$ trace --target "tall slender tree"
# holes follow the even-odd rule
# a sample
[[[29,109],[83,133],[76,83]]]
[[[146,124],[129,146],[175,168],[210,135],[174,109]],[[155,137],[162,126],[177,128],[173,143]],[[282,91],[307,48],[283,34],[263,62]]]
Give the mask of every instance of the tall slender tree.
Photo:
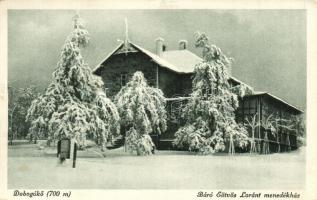
[[[12,142],[13,138],[18,139],[16,138],[24,139],[26,136],[30,127],[30,123],[25,121],[28,109],[30,106],[32,102],[37,96],[35,88],[31,86],[29,87],[22,88],[16,89],[10,86],[9,87],[9,107],[8,112],[9,126],[9,134],[10,144],[12,144]]]
[[[110,135],[119,133],[119,115],[115,106],[107,97],[103,89],[103,83],[100,78],[92,74],[91,69],[84,62],[81,52],[81,47],[85,47],[89,41],[88,32],[85,28],[83,20],[77,14],[74,18],[74,29],[67,38],[61,52],[60,59],[53,74],[53,80],[48,87],[43,95],[42,95],[34,101],[28,111],[27,120],[31,122],[32,126],[29,134],[35,138],[43,134],[48,131],[50,139],[59,139],[68,138],[73,139],[78,142],[80,146],[84,146],[86,141],[86,136],[91,135],[95,140],[97,144],[104,148],[107,141]]]
[[[195,66],[195,73],[193,81],[193,92],[191,93],[189,101],[184,110],[187,120],[186,124],[177,131],[174,143],[179,146],[188,145],[190,150],[194,150],[206,154],[207,154],[225,150],[225,142],[229,143],[229,153],[234,153],[234,146],[237,145],[241,147],[245,147],[248,141],[247,132],[243,126],[236,123],[234,111],[237,109],[238,105],[237,95],[231,91],[231,87],[228,81],[229,78],[228,69],[230,67],[231,61],[216,45],[211,45],[207,36],[203,33],[196,33],[196,47],[201,48],[204,60]]]
[[[259,116],[258,113],[255,113],[251,118],[251,119],[246,118],[245,120],[247,124],[251,129],[251,133],[250,148],[250,154],[255,153],[257,152],[256,147],[255,136],[255,132],[256,128],[260,126],[260,123],[258,119]]]
[[[261,121],[261,127],[263,128],[264,132],[264,137],[262,149],[262,153],[264,154],[268,154],[270,153],[270,149],[268,135],[269,134],[273,135],[275,137],[276,132],[276,128],[274,126],[274,120],[272,119],[273,115],[273,114],[268,115],[270,116],[264,117]]]
[[[161,90],[156,88],[150,87],[147,83],[142,72],[136,72],[133,76],[131,80],[119,91],[115,98],[115,102],[118,108],[121,118],[121,124],[125,127],[126,133],[126,144],[128,148],[132,151],[136,151],[138,155],[142,155],[151,154],[151,151],[154,145],[152,140],[149,134],[152,133],[161,134],[161,132],[166,130],[166,119],[167,117],[165,109],[165,99]]]

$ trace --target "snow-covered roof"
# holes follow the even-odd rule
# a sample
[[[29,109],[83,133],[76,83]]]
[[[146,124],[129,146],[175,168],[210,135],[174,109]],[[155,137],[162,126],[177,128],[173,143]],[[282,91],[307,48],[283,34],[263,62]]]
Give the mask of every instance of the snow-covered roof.
[[[93,71],[94,72],[101,67],[102,64],[114,54],[117,50],[121,48],[124,43],[125,42],[120,42],[120,44],[111,52],[94,68]]]
[[[189,74],[194,72],[195,65],[203,61],[203,59],[195,54],[187,50],[174,50],[166,51],[162,52],[162,56],[161,57],[132,42],[129,42],[130,45],[148,56],[156,63],[162,67],[163,67],[178,73],[187,73]],[[120,42],[120,44],[109,54],[94,68],[93,72],[94,72],[101,67],[102,63],[103,63],[119,50],[124,44],[124,42]],[[231,78],[238,83],[242,83],[241,81],[233,77]]]
[[[250,95],[247,96],[255,96],[266,95],[286,105],[294,109],[299,112],[303,113],[304,112],[300,109],[294,106],[282,99],[268,92],[264,91],[255,91],[254,94]]]
[[[180,73],[189,74],[194,72],[195,65],[201,62],[202,60],[204,60],[195,54],[187,50],[174,50],[166,51],[162,52],[162,58],[157,55],[132,42],[129,42],[130,45],[142,52],[148,56],[156,63],[162,67],[166,68],[175,72]],[[110,53],[94,68],[93,72],[100,68],[102,64],[121,48],[124,44],[124,42],[120,42],[120,44]],[[243,82],[233,77],[231,77],[232,80],[240,84],[243,83]]]
[[[174,50],[166,51],[162,52],[162,58],[175,66],[176,66],[178,71],[185,73],[193,73],[195,65],[203,61],[204,60],[200,57],[191,52],[186,49],[184,50]]]
[[[164,67],[179,73],[185,73],[181,71],[177,68],[177,67],[167,61],[155,54],[135,44],[130,42],[130,44],[145,54],[152,58],[153,61],[162,67]]]

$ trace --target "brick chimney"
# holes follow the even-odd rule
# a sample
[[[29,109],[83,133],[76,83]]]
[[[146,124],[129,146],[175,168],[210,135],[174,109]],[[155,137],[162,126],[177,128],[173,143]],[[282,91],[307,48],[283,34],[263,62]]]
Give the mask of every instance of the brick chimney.
[[[188,44],[187,40],[180,40],[179,43],[179,50],[183,50],[187,49],[187,44]]]
[[[164,44],[164,39],[160,37],[155,40],[156,42],[156,54],[159,56],[161,56],[163,51],[165,51],[166,46]]]

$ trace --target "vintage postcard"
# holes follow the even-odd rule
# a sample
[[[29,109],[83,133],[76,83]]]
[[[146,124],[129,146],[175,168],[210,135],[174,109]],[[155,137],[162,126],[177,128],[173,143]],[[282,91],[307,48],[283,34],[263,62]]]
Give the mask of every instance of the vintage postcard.
[[[316,182],[316,136],[314,132],[316,117],[316,37],[316,16],[317,4],[313,1],[278,1],[274,2],[256,1],[187,1],[169,0],[133,1],[41,1],[33,0],[28,2],[10,1],[0,1],[1,11],[1,72],[0,95],[1,114],[0,177],[0,199],[198,199],[317,199],[317,194],[313,187]]]

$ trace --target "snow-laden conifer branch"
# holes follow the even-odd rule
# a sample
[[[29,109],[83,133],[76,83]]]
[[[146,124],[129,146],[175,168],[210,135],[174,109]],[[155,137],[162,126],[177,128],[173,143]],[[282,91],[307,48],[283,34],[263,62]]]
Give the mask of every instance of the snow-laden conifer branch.
[[[189,150],[198,151],[203,154],[207,154],[225,150],[225,143],[229,143],[229,153],[234,153],[234,146],[246,147],[248,141],[247,132],[244,126],[236,123],[234,111],[238,108],[238,98],[236,94],[231,91],[229,81],[228,68],[231,63],[231,59],[227,58],[218,47],[209,43],[208,37],[204,34],[199,32],[195,34],[196,40],[196,47],[202,48],[204,60],[195,66],[195,73],[193,81],[193,92],[191,93],[189,101],[184,110],[185,116],[187,120],[186,124],[176,132],[176,139],[174,140],[174,144],[180,146],[189,145]]]
[[[119,111],[121,119],[121,124],[125,127],[126,133],[126,144],[130,150],[135,151],[140,155],[143,154],[151,154],[151,150],[154,145],[150,136],[149,135],[150,133],[159,134],[167,129],[166,121],[165,100],[162,90],[148,86],[142,72],[136,72],[133,76],[131,80],[119,91],[115,98],[115,102]]]
[[[91,69],[85,63],[81,54],[81,47],[85,47],[89,42],[88,31],[85,29],[84,24],[79,16],[74,16],[74,29],[67,38],[62,48],[59,61],[57,67],[53,73],[53,79],[43,95],[42,95],[34,101],[28,111],[27,120],[33,124],[29,134],[33,135],[37,134],[41,135],[45,132],[50,132],[50,138],[56,139],[71,138],[78,142],[81,146],[85,146],[87,136],[94,138],[101,147],[104,147],[110,135],[119,134],[119,115],[115,106],[107,97],[103,89],[103,83],[101,79],[92,74]]]

